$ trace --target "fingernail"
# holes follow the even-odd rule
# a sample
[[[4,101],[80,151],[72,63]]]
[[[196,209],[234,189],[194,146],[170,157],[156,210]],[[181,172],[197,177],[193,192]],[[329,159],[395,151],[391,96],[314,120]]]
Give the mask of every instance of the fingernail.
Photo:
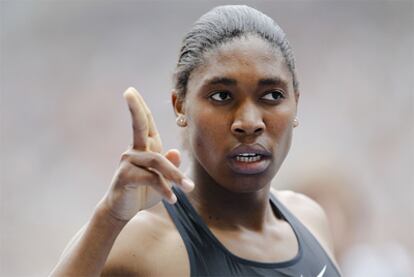
[[[181,180],[182,187],[186,192],[191,191],[194,187],[195,186],[193,182],[189,179],[185,178]]]
[[[168,201],[170,204],[175,204],[177,202],[177,198],[175,194],[171,194],[173,195],[168,199]]]

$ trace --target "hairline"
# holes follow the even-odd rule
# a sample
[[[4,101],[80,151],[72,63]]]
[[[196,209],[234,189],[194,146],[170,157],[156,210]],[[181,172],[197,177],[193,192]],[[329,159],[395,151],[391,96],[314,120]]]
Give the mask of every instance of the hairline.
[[[230,37],[219,42],[215,44],[211,47],[205,49],[201,52],[201,56],[198,58],[198,62],[192,66],[189,70],[189,75],[187,79],[187,83],[185,89],[186,90],[178,95],[184,99],[186,96],[188,88],[188,85],[194,72],[201,67],[207,65],[208,63],[206,60],[208,59],[208,55],[213,55],[219,48],[243,39],[256,38],[260,39],[268,45],[273,54],[283,58],[283,61],[291,75],[291,80],[293,89],[295,94],[299,93],[296,85],[295,87],[295,74],[292,70],[292,68],[288,65],[287,58],[284,54],[280,46],[273,42],[267,39],[260,34],[256,32],[251,31],[249,32],[244,32],[239,34],[235,36]]]

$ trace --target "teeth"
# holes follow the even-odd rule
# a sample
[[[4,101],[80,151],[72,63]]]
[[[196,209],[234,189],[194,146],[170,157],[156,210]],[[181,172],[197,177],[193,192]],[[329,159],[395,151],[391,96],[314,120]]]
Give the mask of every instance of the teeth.
[[[253,157],[259,155],[255,153],[242,153],[237,156],[248,157]]]
[[[236,160],[240,162],[255,162],[260,160],[261,158],[261,156],[256,154],[254,154],[254,156],[249,155],[247,156],[246,156],[243,154],[236,156]]]

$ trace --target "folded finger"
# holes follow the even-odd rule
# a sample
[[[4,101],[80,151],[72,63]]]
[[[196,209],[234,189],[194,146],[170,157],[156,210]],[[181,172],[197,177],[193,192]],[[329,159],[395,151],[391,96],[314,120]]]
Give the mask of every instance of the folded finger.
[[[145,168],[139,167],[135,165],[128,161],[123,161],[124,174],[123,179],[128,181],[124,183],[133,184],[138,190],[140,203],[145,203],[148,199],[148,190],[151,188],[158,192],[158,193],[170,203],[172,204],[176,202],[176,197],[165,179],[156,172]]]
[[[123,159],[125,159],[137,166],[147,168],[156,172],[164,178],[175,183],[180,186],[183,190],[187,191],[191,191],[194,187],[194,183],[181,172],[174,164],[161,154],[152,152],[142,152],[130,150],[123,155]]]

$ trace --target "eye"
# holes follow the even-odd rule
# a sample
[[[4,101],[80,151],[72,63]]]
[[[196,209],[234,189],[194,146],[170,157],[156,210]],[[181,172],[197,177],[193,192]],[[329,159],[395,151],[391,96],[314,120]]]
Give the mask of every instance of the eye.
[[[227,101],[231,99],[231,96],[229,92],[221,91],[219,92],[217,92],[210,95],[209,98],[215,101],[219,102],[223,102]]]
[[[278,101],[286,97],[284,95],[282,92],[278,91],[272,91],[266,94],[260,98],[268,101],[272,101],[273,102]]]

